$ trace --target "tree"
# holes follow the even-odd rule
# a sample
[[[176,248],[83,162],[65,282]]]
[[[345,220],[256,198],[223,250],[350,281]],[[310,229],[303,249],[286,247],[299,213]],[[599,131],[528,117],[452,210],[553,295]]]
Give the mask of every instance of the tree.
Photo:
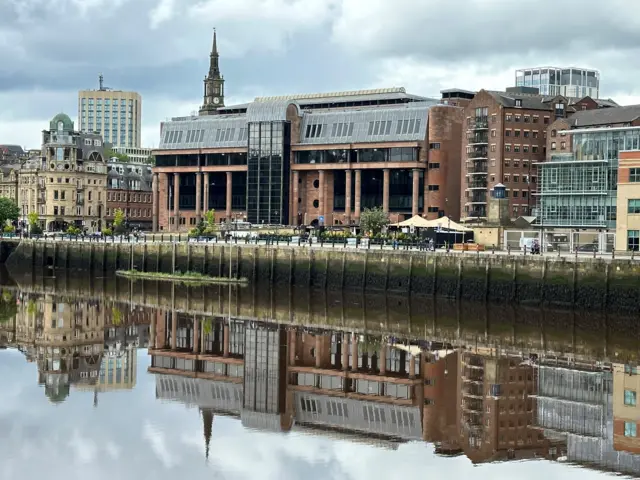
[[[374,235],[379,234],[389,223],[389,219],[388,214],[384,212],[382,208],[375,207],[370,209],[365,208],[360,217],[360,226],[364,232],[370,232]]]
[[[42,234],[42,229],[39,220],[39,216],[37,212],[32,212],[27,215],[27,217],[29,228],[29,233],[33,235],[37,235]]]
[[[10,199],[5,197],[0,197],[0,226],[3,226],[9,221],[13,222],[18,220],[20,214],[20,210],[17,204]]]
[[[116,209],[114,215],[113,228],[114,226],[114,233],[120,234],[124,232],[125,227],[124,225],[125,217],[124,213],[122,209]]]
[[[125,162],[125,163],[130,161],[129,157],[125,154],[118,153],[113,150],[114,149],[106,149],[105,152],[105,156],[107,160],[111,160],[113,158],[120,162]]]

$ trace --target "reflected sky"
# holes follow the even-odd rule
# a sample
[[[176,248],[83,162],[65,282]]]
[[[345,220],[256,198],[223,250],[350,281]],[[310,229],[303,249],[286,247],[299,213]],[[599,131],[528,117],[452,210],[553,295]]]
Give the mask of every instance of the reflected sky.
[[[396,450],[297,432],[283,434],[253,431],[244,428],[238,419],[218,416],[214,418],[209,461],[206,462],[202,419],[198,410],[178,403],[168,403],[157,400],[155,375],[146,372],[151,360],[145,349],[137,352],[137,384],[133,389],[100,393],[94,407],[94,392],[71,387],[71,394],[63,403],[52,404],[38,384],[37,364],[27,362],[24,355],[16,350],[0,350],[0,478],[92,479],[113,478],[129,479],[150,478],[168,479],[187,475],[191,478],[261,479],[380,479],[439,476],[454,478],[472,475],[480,479],[540,479],[604,478],[611,474],[559,463],[533,460],[474,465],[464,456],[449,458],[435,455],[431,445],[422,442],[402,443]]]

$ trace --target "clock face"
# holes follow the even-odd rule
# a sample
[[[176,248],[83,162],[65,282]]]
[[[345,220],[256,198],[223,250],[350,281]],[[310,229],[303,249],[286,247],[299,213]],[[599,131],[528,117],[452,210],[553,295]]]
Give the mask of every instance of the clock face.
[[[218,104],[220,103],[220,99],[218,97],[214,97],[213,100],[214,104]]]

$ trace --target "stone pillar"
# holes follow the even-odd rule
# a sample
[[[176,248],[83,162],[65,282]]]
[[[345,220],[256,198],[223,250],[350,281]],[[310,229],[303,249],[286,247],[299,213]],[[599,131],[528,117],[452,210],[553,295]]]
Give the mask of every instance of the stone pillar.
[[[419,179],[420,169],[413,169],[412,174],[412,179],[413,183],[412,190],[412,216],[419,215]]]
[[[171,312],[171,350],[176,350],[177,346],[177,324],[178,320],[177,316],[178,316],[177,312],[173,309]]]
[[[325,170],[319,170],[319,207],[318,212],[319,210],[319,215],[324,217],[325,213]],[[325,217],[324,221],[325,225],[327,220]]]
[[[429,203],[428,200],[429,196],[428,193],[428,175],[426,170],[425,173],[423,191],[423,214],[427,219]]]
[[[390,176],[390,170],[387,168],[383,170],[383,211],[388,214],[389,211],[389,198]]]
[[[209,174],[210,173],[206,172],[202,175],[204,175],[204,192],[203,213],[205,213],[209,211],[209,191],[210,185]]]
[[[178,231],[180,227],[180,213],[179,208],[180,186],[180,173],[174,173],[174,199],[173,197],[174,203],[174,229],[172,230]]]
[[[153,199],[152,208],[152,231],[157,233],[159,226],[158,228],[159,212],[159,177],[157,173],[154,172],[152,180],[152,201]]]
[[[196,203],[195,207],[196,223],[200,223],[201,218],[202,186],[202,175],[199,171],[196,174]]]
[[[225,215],[227,219],[227,223],[231,221],[232,213],[232,172],[228,171],[226,174],[226,210]]]
[[[385,340],[383,340],[381,346],[379,358],[379,370],[381,375],[386,375],[386,366],[387,348],[387,344]]]
[[[289,342],[288,346],[289,356],[289,366],[296,366],[296,358],[297,336],[297,330],[293,329],[289,331]]]
[[[358,338],[356,334],[352,333],[351,353],[353,366],[352,364],[352,371],[355,372],[358,370]]]
[[[342,366],[343,370],[348,370],[349,366],[348,364],[349,362],[349,349],[348,338],[349,334],[343,331],[342,336]]]
[[[415,372],[416,358],[414,355],[410,354],[409,374],[409,378],[411,379],[415,379]]]
[[[354,209],[353,216],[356,222],[359,223],[360,216],[361,210],[361,170],[355,170],[355,190]]]
[[[229,325],[225,323],[224,327],[223,328],[223,357],[229,357],[230,351],[230,340],[229,335],[230,330]]]
[[[347,224],[351,224],[351,207],[352,185],[352,170],[346,170],[345,173],[345,221]]]
[[[298,224],[299,202],[298,204],[299,192],[299,172],[294,169],[292,179],[293,186],[292,205],[292,213],[291,224],[297,226]]]
[[[193,353],[195,354],[199,354],[200,352],[200,319],[196,316],[194,315],[193,344],[194,345],[193,349]]]
[[[316,368],[322,368],[322,351],[321,353],[322,345],[322,335],[318,334],[315,337],[315,362]]]

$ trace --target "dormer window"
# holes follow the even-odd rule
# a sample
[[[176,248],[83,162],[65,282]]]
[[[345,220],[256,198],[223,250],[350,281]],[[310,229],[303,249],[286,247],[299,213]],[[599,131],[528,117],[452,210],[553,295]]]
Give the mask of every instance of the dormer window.
[[[518,107],[522,107],[522,100],[520,99],[516,99],[515,102],[515,106]]]

